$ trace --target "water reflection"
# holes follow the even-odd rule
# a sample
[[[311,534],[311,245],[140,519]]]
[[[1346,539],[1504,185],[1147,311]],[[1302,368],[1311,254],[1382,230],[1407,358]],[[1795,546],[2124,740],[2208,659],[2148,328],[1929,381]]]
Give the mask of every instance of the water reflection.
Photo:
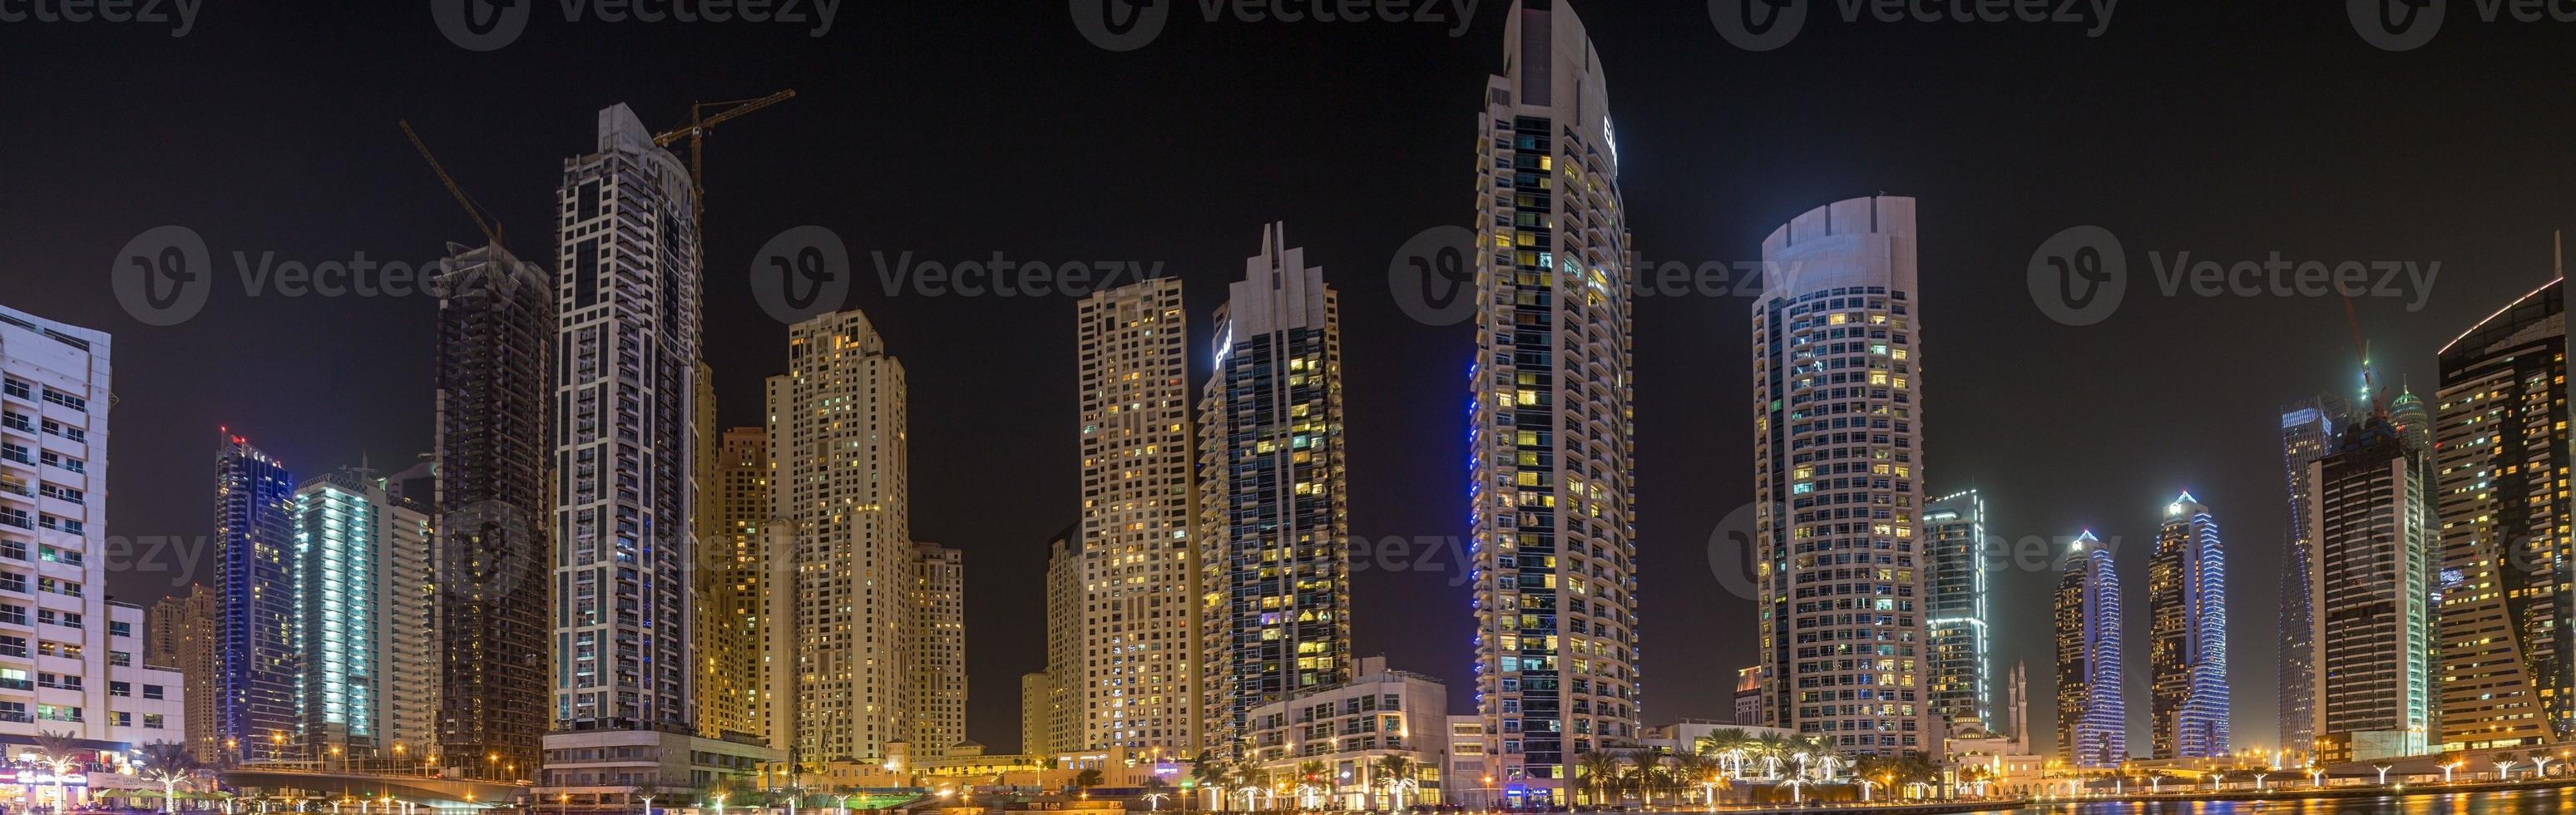
[[[2576,788],[2545,788],[2424,795],[2235,801],[2090,802],[2037,805],[2013,812],[2052,815],[2576,815]]]

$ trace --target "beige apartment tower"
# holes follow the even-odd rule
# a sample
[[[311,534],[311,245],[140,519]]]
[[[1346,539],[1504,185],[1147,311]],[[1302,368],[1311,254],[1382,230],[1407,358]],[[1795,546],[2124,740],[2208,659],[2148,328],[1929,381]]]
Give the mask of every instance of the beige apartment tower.
[[[1079,413],[1083,516],[1080,523],[1081,657],[1073,667],[1087,747],[1126,747],[1188,756],[1198,748],[1201,631],[1197,611],[1199,556],[1191,534],[1196,520],[1186,321],[1180,281],[1166,277],[1093,294],[1082,301],[1078,315]]]
[[[908,520],[907,414],[904,369],[862,313],[847,311],[819,316],[789,327],[788,373],[767,379],[769,460],[773,463],[771,516],[780,527],[762,570],[785,584],[764,593],[763,617],[775,628],[768,645],[773,679],[783,671],[790,685],[768,689],[775,705],[771,743],[790,751],[792,759],[883,759],[887,743],[904,738],[916,573]],[[939,754],[916,742],[914,755]]]

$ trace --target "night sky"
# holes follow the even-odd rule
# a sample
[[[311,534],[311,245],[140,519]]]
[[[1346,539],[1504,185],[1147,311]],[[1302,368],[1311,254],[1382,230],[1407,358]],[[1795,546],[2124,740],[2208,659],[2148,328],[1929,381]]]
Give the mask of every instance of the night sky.
[[[1388,259],[1419,230],[1469,221],[1483,77],[1501,68],[1502,3],[1485,2],[1459,39],[1443,23],[1211,23],[1188,1],[1146,48],[1114,54],[1084,40],[1061,2],[846,3],[826,36],[787,24],[570,23],[552,2],[508,48],[472,53],[445,40],[422,3],[209,3],[185,38],[160,25],[1,23],[0,303],[116,335],[109,532],[126,537],[208,535],[214,429],[227,424],[305,475],[368,458],[387,470],[430,447],[432,299],[245,296],[231,258],[427,260],[476,234],[395,126],[407,117],[526,257],[552,257],[550,206],[564,158],[592,150],[594,110],[624,101],[657,130],[679,124],[691,103],[797,90],[796,99],[720,128],[708,144],[706,344],[728,426],[759,423],[761,378],[783,368],[785,330],[754,305],[747,280],[756,248],[790,226],[821,224],[846,240],[861,272],[854,296],[910,371],[914,537],[964,549],[969,565],[970,735],[1002,752],[1017,743],[1017,675],[1041,668],[1043,547],[1078,514],[1073,300],[885,294],[868,258],[1160,261],[1189,285],[1196,377],[1205,377],[1207,316],[1273,219],[1343,293],[1352,534],[1371,541],[1462,536],[1467,329],[1408,320],[1385,284]],[[2237,744],[2271,745],[2276,581],[2286,513],[2275,408],[2298,395],[2357,386],[2355,322],[2388,379],[2431,391],[2434,349],[2507,300],[2551,279],[2550,231],[2570,224],[2571,24],[2483,22],[2466,2],[2424,49],[2392,54],[2357,37],[2341,3],[2124,3],[2098,39],[2074,25],[1848,22],[1822,1],[1789,46],[1754,54],[1723,41],[1699,2],[1577,2],[1604,57],[1635,247],[1648,260],[1750,261],[1772,227],[1814,205],[1880,192],[1920,199],[1923,409],[1929,492],[1983,488],[2000,537],[2117,535],[2130,584],[2139,587],[2161,504],[2188,488],[2215,510],[2230,548]],[[1647,721],[1728,717],[1733,671],[1753,658],[1751,607],[1710,573],[1709,533],[1750,495],[1749,296],[1643,298],[1636,307],[1637,474]],[[1365,568],[1354,589],[1357,650],[1453,680],[1452,708],[1466,706],[1470,623],[1455,556],[1426,571]],[[2162,296],[2148,252],[2207,258],[2441,262],[2427,300],[2321,297]],[[193,321],[153,328],[122,311],[107,281],[120,246],[164,223],[203,234],[227,280]],[[2053,323],[2034,306],[2024,271],[2042,240],[2083,223],[2108,228],[2127,247],[2132,283],[2118,313],[2087,328]],[[2035,696],[2050,694],[2046,601],[2056,575],[2018,569],[1996,575],[1999,662],[2030,661]],[[207,552],[121,563],[113,593],[144,603],[211,574]],[[2144,601],[2134,599],[2132,706],[2144,727]]]

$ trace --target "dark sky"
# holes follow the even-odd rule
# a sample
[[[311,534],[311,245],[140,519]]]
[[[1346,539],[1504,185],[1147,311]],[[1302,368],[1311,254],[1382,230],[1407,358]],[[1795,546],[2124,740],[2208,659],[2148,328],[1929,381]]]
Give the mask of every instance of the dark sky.
[[[430,445],[430,299],[249,297],[227,283],[193,321],[155,329],[121,311],[107,281],[118,248],[147,228],[178,223],[201,233],[228,275],[233,251],[302,260],[427,259],[473,231],[395,128],[406,116],[531,257],[552,255],[548,210],[563,158],[590,150],[594,110],[623,100],[655,128],[680,122],[689,103],[797,89],[797,99],[722,128],[710,142],[706,340],[727,424],[757,424],[760,378],[782,368],[784,329],[754,306],[746,280],[754,250],[783,228],[818,223],[840,234],[863,269],[855,296],[911,373],[915,537],[963,548],[969,561],[971,735],[1001,751],[1017,742],[1017,674],[1041,667],[1043,545],[1077,513],[1072,301],[885,295],[866,268],[872,250],[936,259],[1157,260],[1187,280],[1196,331],[1273,219],[1344,294],[1353,534],[1371,540],[1462,534],[1464,328],[1420,326],[1398,311],[1382,270],[1408,236],[1470,217],[1473,134],[1484,77],[1500,67],[1502,4],[1486,1],[1462,39],[1441,25],[1208,22],[1186,1],[1157,41],[1127,54],[1093,48],[1059,2],[848,3],[826,37],[792,25],[567,22],[558,4],[538,2],[527,34],[499,52],[469,53],[444,40],[423,3],[211,2],[186,38],[157,25],[1,23],[0,302],[117,335],[110,533],[195,538],[209,532],[212,432],[227,423],[305,474],[356,461],[401,461]],[[1920,199],[1925,467],[1933,492],[1981,486],[2001,536],[2123,536],[2135,586],[2162,501],[2187,487],[2216,510],[2231,548],[2238,744],[2271,744],[2276,574],[2285,513],[2274,408],[2295,395],[2354,384],[2355,340],[2340,299],[2160,296],[2146,254],[2190,251],[2194,258],[2441,261],[2430,300],[2362,299],[2353,309],[2387,376],[2429,385],[2437,345],[2550,275],[2550,231],[2570,223],[2571,25],[2480,22],[2464,3],[2429,47],[2390,54],[2356,37],[2340,3],[2124,3],[2099,39],[2068,25],[1847,22],[1819,2],[1795,43],[1759,54],[1728,46],[1697,2],[1578,2],[1604,55],[1636,250],[1654,260],[1751,260],[1771,227],[1813,205],[1881,191]],[[1647,719],[1728,716],[1732,670],[1751,659],[1749,602],[1725,591],[1706,563],[1709,532],[1750,494],[1747,296],[1651,298],[1636,307],[1637,438]],[[1447,570],[1362,573],[1354,594],[1358,650],[1455,680],[1467,676],[1468,603]],[[2079,223],[2107,227],[2127,246],[2133,281],[2121,311],[2094,327],[2059,326],[2034,308],[2023,271],[2041,241]],[[2035,694],[2049,694],[2045,603],[2055,575],[2013,570],[1996,577],[2002,658],[2032,662]],[[112,589],[146,603],[207,570],[202,552],[127,563]]]

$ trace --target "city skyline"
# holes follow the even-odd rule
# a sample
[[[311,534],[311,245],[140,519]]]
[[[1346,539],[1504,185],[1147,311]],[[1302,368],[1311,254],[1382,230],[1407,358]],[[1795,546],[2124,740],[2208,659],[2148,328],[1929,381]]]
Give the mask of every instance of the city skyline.
[[[1204,217],[1208,230],[1231,238],[1233,246],[1214,250],[1188,241],[1172,241],[1173,266],[1191,278],[1193,325],[1203,322],[1212,287],[1203,285],[1211,269],[1223,269],[1242,255],[1240,233],[1251,225],[1282,218],[1298,224],[1327,279],[1352,292],[1354,377],[1365,377],[1369,384],[1420,379],[1437,387],[1408,387],[1385,396],[1356,396],[1363,388],[1354,385],[1353,445],[1390,444],[1399,454],[1354,462],[1354,533],[1375,540],[1387,537],[1462,535],[1456,518],[1465,517],[1446,487],[1414,487],[1457,483],[1458,463],[1466,458],[1455,443],[1454,383],[1468,353],[1460,347],[1461,333],[1397,322],[1392,302],[1374,282],[1386,253],[1417,226],[1373,231],[1352,227],[1356,219],[1340,216],[1308,220],[1303,212],[1250,212],[1281,208],[1230,205]],[[316,326],[347,329],[340,321],[382,322],[386,327],[415,326],[393,335],[417,341],[426,325],[416,304],[327,304],[238,298],[238,294],[220,295],[201,322],[173,329],[154,329],[130,321],[98,285],[95,290],[28,293],[17,305],[31,312],[116,333],[122,350],[142,349],[125,358],[135,367],[121,378],[126,410],[142,416],[137,424],[184,427],[193,435],[226,419],[245,429],[265,444],[286,451],[289,461],[334,466],[374,453],[380,460],[395,460],[429,448],[420,400],[409,395],[422,390],[422,361],[399,356],[341,372],[364,387],[405,394],[398,409],[362,413],[412,416],[398,430],[341,420],[304,421],[310,401],[261,406],[245,396],[203,388],[204,381],[175,368],[170,359],[233,325],[234,320],[288,322],[320,312]],[[1678,383],[1685,378],[1743,382],[1745,377],[1711,370],[1731,370],[1742,332],[1733,327],[1681,334],[1692,342],[1670,342],[1677,337],[1669,326],[1691,323],[1700,310],[1673,302],[1641,304],[1640,331],[1657,332],[1664,343],[1640,342],[1638,387],[1648,393],[1647,409],[1640,411],[1640,437],[1653,443],[1640,455],[1640,556],[1652,574],[1705,574],[1701,542],[1735,501],[1702,508],[1687,496],[1712,491],[1723,496],[1750,493],[1709,487],[1745,458],[1739,448],[1743,414],[1726,406],[1744,404],[1740,394],[1708,399],[1721,408],[1693,420],[1719,426],[1705,430],[1682,427],[1676,409],[1658,405],[1687,403],[1684,394],[1731,393],[1733,386],[1687,386]],[[2211,432],[2213,441],[2195,457],[2199,462],[2229,461],[2229,466],[2181,463],[2182,455],[2131,448],[2129,453],[2117,452],[2117,441],[2085,439],[2089,454],[2128,461],[2161,491],[2178,484],[2226,497],[2231,542],[2240,563],[2275,560],[2283,521],[2265,508],[2281,504],[2267,497],[2278,494],[2249,476],[2233,476],[2228,470],[2258,470],[2271,432],[2263,413],[2292,394],[2342,387],[2354,368],[2340,313],[2332,303],[2263,303],[2257,313],[2304,308],[2294,326],[2257,329],[2256,338],[2273,350],[2265,360],[2278,369],[2299,372],[2295,382],[2269,389],[2241,388],[2229,395],[2231,408],[2201,412],[2192,428]],[[1062,472],[1072,443],[1054,432],[1068,399],[1042,395],[1071,393],[1069,377],[1052,373],[1042,377],[1008,377],[1038,383],[1040,397],[1027,398],[1026,424],[1039,426],[1041,438],[1029,456],[1037,473],[1024,482],[1013,478],[993,479],[994,471],[970,463],[939,462],[922,475],[925,483],[936,483],[938,496],[925,497],[923,518],[940,518],[920,534],[966,550],[979,563],[1026,560],[1049,533],[1072,518],[1070,495]],[[2001,508],[1995,526],[2001,535],[2047,535],[2076,525],[2055,516],[2088,515],[2105,532],[2143,543],[2159,506],[2129,498],[2152,493],[2140,491],[2086,489],[2076,500],[2066,500],[2067,493],[2034,486],[2029,478],[2013,483],[2015,469],[2045,470],[2048,458],[1980,463],[1959,458],[1975,447],[2014,437],[2008,430],[2048,429],[2031,414],[1980,401],[1942,412],[1937,402],[1930,420],[1941,429],[1927,443],[1937,463],[1934,487],[1977,486],[1992,493]],[[1654,250],[1661,257],[1744,256],[1741,247],[1759,238],[1760,230],[1816,205],[1884,187],[1926,201],[1927,218],[1947,207],[1952,224],[1971,215],[1959,209],[1970,193],[1960,189],[1945,190],[1924,176],[1902,177],[1921,170],[1816,171],[1853,174],[1800,178],[1775,186],[1773,191],[1749,191],[1741,200],[1720,205],[1760,211],[1728,218],[1681,218],[1669,203],[1678,199],[1673,177],[1700,178],[1698,173],[1658,170],[1654,198],[1630,202],[1641,223],[1636,227],[1641,251]],[[2468,277],[2471,271],[2454,271],[2457,289],[2444,289],[2426,315],[2405,315],[2392,304],[2365,303],[2360,308],[2384,371],[2412,370],[2419,386],[2430,378],[2430,349],[2511,296],[2546,279],[2545,218],[2489,221],[2475,233],[2483,241],[2524,249],[2478,255],[2426,238],[2427,253],[2496,260],[2485,266],[2487,279]],[[1432,575],[1370,573],[1355,577],[1355,604],[1362,618],[1423,618],[1425,633],[1363,625],[1355,632],[1355,654],[1401,650],[1394,667],[1438,674],[1460,687],[1467,660],[1455,642],[1464,640],[1457,611],[1464,603],[1447,589],[1447,572]],[[871,315],[894,321],[887,333],[902,338],[901,348],[956,347],[942,359],[989,358],[1014,374],[1024,367],[1060,371],[1065,366],[1062,352],[1013,347],[989,330],[995,319],[961,319],[959,329],[929,330],[929,324],[996,304],[932,301],[915,310],[912,301],[901,301],[901,307],[874,306],[864,285],[860,305],[868,305]],[[718,239],[739,244],[731,250],[711,248],[711,258],[747,256],[749,246],[786,224],[772,217],[783,208],[759,200],[755,184],[782,177],[751,151],[725,153],[719,147],[709,161],[716,174],[710,184],[721,203],[716,219]],[[455,240],[466,233],[418,167],[399,151],[398,140],[388,139],[381,171],[368,173],[398,198],[403,190],[417,190],[418,204],[390,205],[405,217],[388,219],[407,223],[401,232],[413,240],[383,240],[385,246],[432,254],[434,240]],[[116,470],[122,488],[111,492],[118,505],[118,534],[179,534],[203,529],[203,489],[184,491],[149,486],[155,477],[138,473],[143,467]],[[581,138],[532,137],[512,149],[533,155],[504,161],[491,160],[499,148],[490,145],[458,147],[467,158],[457,162],[467,184],[488,200],[527,200],[527,174],[490,171],[489,167],[556,163]],[[1947,226],[1926,225],[1926,265],[1957,274],[1962,268],[2018,268],[2030,247],[2049,230],[2035,228],[2026,235],[1999,236],[1992,232],[1981,249],[1979,238]],[[1673,584],[1674,595],[1660,601],[1654,580],[1640,587],[1642,636],[1654,643],[1658,631],[1678,633],[1696,626],[1726,626],[1731,631],[1750,604],[1737,605],[1688,596],[1716,592],[1686,592],[1693,584]],[[1684,158],[1698,149],[1677,133],[1684,129],[1644,104],[1621,111],[1620,135],[1630,156],[1654,156],[1660,164],[1710,160]],[[746,378],[769,372],[764,363],[774,358],[774,337],[725,339],[726,344],[760,349],[760,356],[737,352],[717,361],[728,425],[749,424]],[[1014,693],[1008,682],[1035,664],[1024,655],[1030,649],[995,639],[968,655],[978,682],[978,714]],[[33,262],[65,269],[103,268],[95,260],[150,223],[120,224],[118,230],[60,228],[54,232],[78,237],[62,248],[37,245]],[[1707,657],[1676,647],[1649,649],[1644,674],[1689,677],[1694,675],[1731,676],[1729,663],[1748,662],[1749,651],[1718,650]],[[1493,43],[1499,39],[1496,19],[1480,20],[1468,45],[1455,48],[1454,60],[1474,75],[1464,84],[1430,80],[1424,98],[1471,94],[1480,76],[1494,70]],[[1996,312],[2003,320],[2035,320],[2017,281],[1986,285],[1959,279],[1957,289],[1928,288],[1924,296],[1935,305],[1973,302],[1982,297],[2002,304]],[[1942,399],[1971,399],[1976,394],[2003,395],[2027,382],[2019,377],[1977,370],[1965,361],[1943,367]],[[1442,170],[1437,150],[1405,163],[1429,165],[1418,185],[1430,189],[1430,213],[1450,213],[1441,220],[1395,217],[1394,222],[1419,221],[1422,226],[1462,220],[1455,180]],[[262,241],[288,242],[283,235],[246,227],[217,227],[239,223],[207,212],[174,211],[168,218],[200,225],[225,250],[247,245],[254,256]],[[1696,715],[1716,718],[1722,712],[1723,700],[1703,704],[1692,700],[1688,685],[1669,680],[1650,683],[1650,719]],[[1035,577],[1003,577],[999,570],[981,569],[975,573],[978,588],[969,605],[983,604],[977,621],[1025,616],[1011,603],[1009,590],[984,593],[983,587],[1035,586]],[[535,133],[559,134],[578,129],[600,100],[553,100],[531,108],[526,121]],[[1027,493],[1044,496],[1028,513],[981,519],[981,508],[990,502],[969,486],[981,482],[1036,485]],[[2011,347],[1951,319],[1944,325],[1961,325],[1933,341],[1941,358],[1978,359],[1995,357]],[[916,412],[957,412],[993,393],[950,374],[939,381],[919,383],[916,390],[941,390]],[[1627,60],[1649,60],[1648,67],[1673,57],[1617,47],[1618,43],[1604,44],[1609,74],[1623,89],[1630,83],[1671,81],[1649,67],[1628,68]],[[1596,37],[1640,43],[1639,21],[1658,19],[1655,13],[1585,8]],[[2186,305],[2146,298],[2116,320],[2151,323],[2159,314],[2192,316],[2191,308],[2206,308],[2214,321],[2243,304]],[[175,441],[155,444],[160,434],[145,428],[120,439],[120,445],[144,445],[139,453],[147,462],[166,455],[174,462],[202,456],[202,446],[181,447]],[[1443,102],[1459,116],[1427,116],[1423,140],[1437,145],[1462,141],[1468,107]],[[1999,605],[2008,609],[2035,609],[2028,583],[2043,582],[2018,573],[1999,576]],[[1035,311],[1003,311],[1041,321],[1040,336],[1064,336],[1070,301],[1048,301]],[[307,382],[297,365],[282,365],[284,372],[251,372],[244,392],[294,392],[280,383]],[[666,95],[633,94],[648,123],[668,124],[683,101]],[[2039,323],[2014,325],[2097,352],[2108,340]],[[738,284],[722,294],[729,318],[745,325],[761,319]],[[972,439],[953,426],[925,430],[919,444],[974,450]],[[970,730],[986,742],[1006,738],[1008,714],[979,714]],[[330,360],[339,351],[311,349],[293,341],[279,343],[293,360]],[[1699,304],[1708,306],[1708,324],[1730,326],[1722,312],[1742,312],[1742,299]],[[321,255],[321,248],[341,245],[339,237],[280,247],[289,254]],[[120,594],[147,599],[162,588],[156,581],[134,586],[137,581],[120,579]],[[2066,385],[2134,396],[2133,392],[2105,388],[2105,380],[2077,375]],[[2151,371],[2136,358],[2115,353],[2104,368]],[[2239,637],[2264,633],[2261,615],[2237,621]],[[757,125],[745,125],[740,145],[778,135]],[[926,236],[920,239],[924,253],[967,244]],[[1413,512],[1391,509],[1389,497],[1430,504],[1431,508]],[[1207,347],[1194,335],[1191,344],[1193,377],[1206,374],[1197,349]],[[1383,349],[1424,347],[1434,350],[1395,361]],[[376,122],[351,123],[346,138],[361,142]],[[545,207],[523,203],[501,205],[505,214],[542,212]],[[2236,597],[2244,608],[2270,608],[2255,592]],[[2236,702],[2241,711],[2270,708],[2242,692]],[[1682,233],[1708,233],[1706,242],[1682,245],[1674,236]],[[1364,33],[1371,41],[1414,42],[1394,33]],[[1069,256],[1104,244],[1058,243]],[[2239,728],[2239,739],[2263,742],[2262,728]],[[1404,602],[1415,595],[1443,595],[1421,607]],[[2209,252],[2228,246],[2235,237],[2211,238]],[[1971,415],[1972,409],[1991,409],[2004,415],[1989,419]],[[2270,575],[2248,576],[2239,586],[2267,583]],[[706,84],[709,98],[727,98],[725,89]],[[543,218],[506,218],[523,225],[545,223]],[[202,485],[203,473],[189,468],[188,481]],[[757,75],[738,84],[765,90]],[[2277,221],[2266,227],[2280,233],[2297,232]],[[2037,217],[2020,217],[2020,224],[2056,223]],[[41,229],[48,216],[39,212],[29,229]],[[1439,442],[1395,443],[1409,435]],[[989,238],[995,246],[1018,246],[1003,237]],[[1814,44],[1823,49],[1833,45],[1820,32]],[[121,512],[127,504],[148,507],[131,515]],[[773,322],[760,325],[763,331],[785,334]],[[1259,32],[1232,32],[1231,37],[1258,38]],[[2198,240],[2185,230],[2173,242]],[[1616,99],[1643,98],[1624,89]],[[2119,210],[2102,219],[2119,224]],[[458,140],[472,129],[455,127]],[[2013,660],[2016,652],[1997,655],[1999,660]],[[1025,356],[1031,360],[1026,366],[1010,361]],[[1005,630],[979,625],[978,632]],[[368,336],[382,336],[388,331],[373,329]],[[1413,405],[1436,404],[1440,409],[1424,409]],[[1186,49],[1187,41],[1164,44]],[[2204,356],[2216,346],[2198,346]],[[742,372],[727,380],[725,370]],[[1364,346],[1369,360],[1358,361]],[[182,394],[208,393],[207,399]],[[1086,61],[1104,58],[1080,54]],[[1953,432],[1959,441],[1944,441]]]

